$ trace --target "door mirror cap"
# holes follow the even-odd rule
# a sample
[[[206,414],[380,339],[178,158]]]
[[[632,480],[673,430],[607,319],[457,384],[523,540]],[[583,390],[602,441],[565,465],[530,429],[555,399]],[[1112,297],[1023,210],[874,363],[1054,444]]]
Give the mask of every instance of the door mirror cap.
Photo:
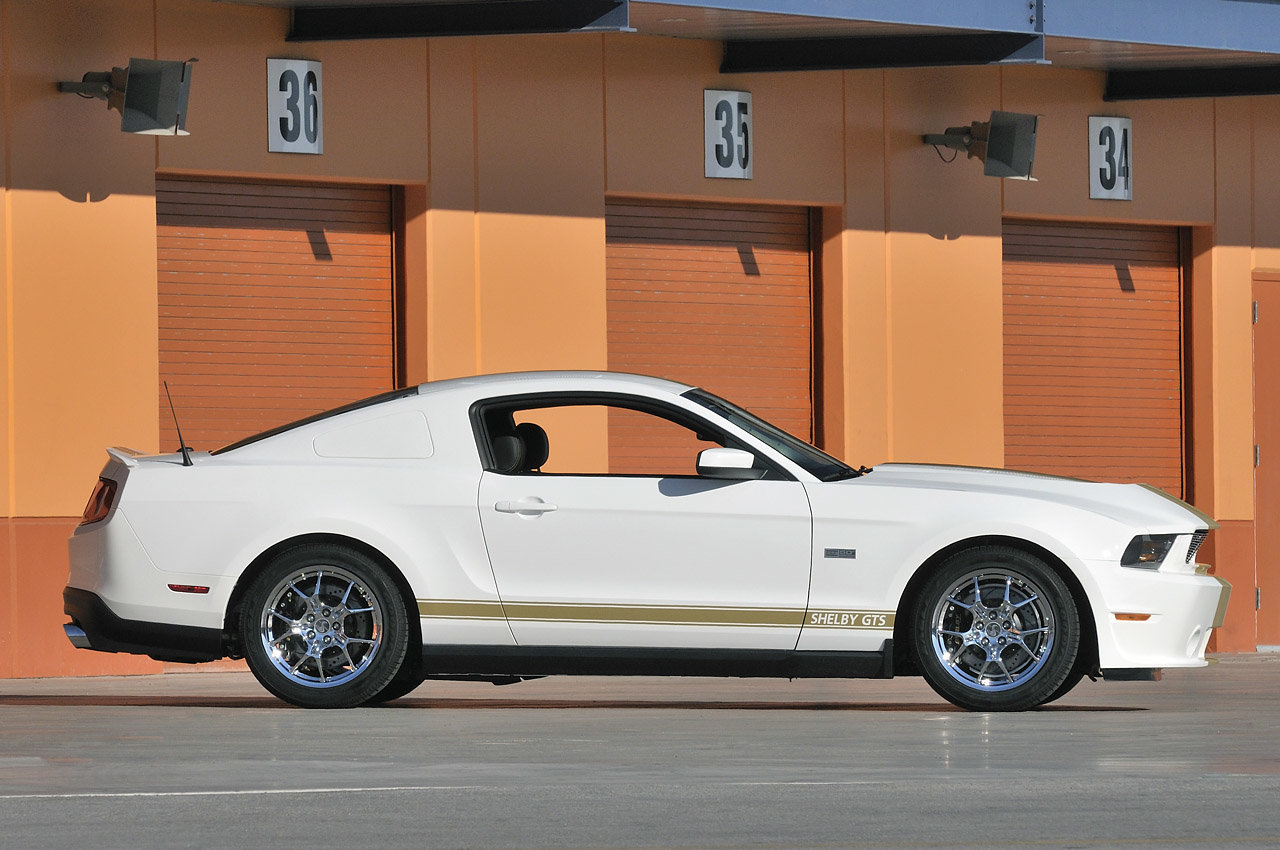
[[[756,459],[751,452],[733,448],[710,448],[699,452],[697,459],[697,471],[700,476],[719,479],[748,480],[761,479],[767,470],[755,467]]]

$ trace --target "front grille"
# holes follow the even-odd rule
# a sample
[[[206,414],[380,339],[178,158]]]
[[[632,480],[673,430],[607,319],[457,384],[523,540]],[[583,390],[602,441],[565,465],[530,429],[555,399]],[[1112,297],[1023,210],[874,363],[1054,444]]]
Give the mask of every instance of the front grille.
[[[1185,562],[1189,564],[1193,562],[1198,550],[1208,536],[1208,530],[1200,530],[1193,534],[1186,557]]]

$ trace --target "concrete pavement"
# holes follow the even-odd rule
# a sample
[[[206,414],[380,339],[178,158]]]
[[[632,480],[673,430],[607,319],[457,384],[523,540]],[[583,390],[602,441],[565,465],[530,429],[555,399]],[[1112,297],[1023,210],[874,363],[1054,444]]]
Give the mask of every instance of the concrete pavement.
[[[500,687],[476,683],[430,683],[386,707],[330,712],[297,710],[274,699],[243,672],[84,679],[0,681],[0,847],[226,847],[256,844],[361,847],[1095,847],[1280,847],[1280,655],[1226,656],[1205,670],[1171,671],[1157,683],[1084,683],[1057,704],[1022,714],[974,714],[953,709],[918,679],[884,681],[553,678]]]

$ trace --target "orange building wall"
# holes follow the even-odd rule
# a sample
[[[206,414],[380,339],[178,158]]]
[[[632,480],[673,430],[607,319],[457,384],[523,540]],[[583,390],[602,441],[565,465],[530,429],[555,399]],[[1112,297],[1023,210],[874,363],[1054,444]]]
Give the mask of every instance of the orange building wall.
[[[105,104],[56,93],[53,83],[153,52],[150,36],[120,18],[150,17],[150,3],[133,2],[76,15],[56,4],[7,3],[9,117],[6,186],[8,259],[5,286],[10,313],[8,381],[11,432],[9,512],[10,516],[65,516],[78,514],[103,458],[103,445],[122,443],[153,450],[159,438],[154,410],[157,375],[155,311],[154,142],[120,133],[118,115],[106,115]],[[86,385],[94,389],[93,403],[87,406],[81,392]]]
[[[997,466],[1003,464],[1003,392],[1000,205],[1001,181],[985,177],[976,160],[945,163],[920,138],[921,134],[963,124],[985,114],[999,98],[999,71],[992,69],[914,69],[888,76],[887,142],[890,429],[892,458]]]
[[[605,368],[604,152],[601,143],[603,101],[601,39],[546,35],[539,38],[490,38],[477,41],[477,266],[479,371],[495,372],[543,368]]]
[[[842,74],[838,73],[719,75],[722,48],[718,43],[620,35],[604,36],[605,149],[607,153],[607,192],[617,195],[732,200],[754,200],[815,206],[843,204]],[[750,90],[755,114],[754,179],[750,181],[707,178],[703,176],[703,91],[707,89]],[[785,120],[768,120],[762,116],[786,115]]]
[[[1004,110],[1040,114],[1035,169],[1036,182],[1004,181],[1006,215],[1046,218],[1187,224],[1212,222],[1215,214],[1215,175],[1213,165],[1215,100],[1196,99],[1102,102],[1104,75],[1093,72],[1013,66],[1001,71],[1001,103]],[[1133,118],[1133,200],[1124,202],[1088,199],[1088,121],[1089,115],[1119,115]]]
[[[61,635],[60,591],[66,575],[65,539],[111,444],[154,450],[157,442],[155,172],[354,180],[403,186],[402,286],[406,382],[509,369],[605,367],[604,206],[606,197],[645,196],[791,203],[823,209],[821,262],[823,421],[828,443],[855,464],[901,459],[996,465],[1003,461],[1000,225],[1004,216],[1157,222],[1191,227],[1195,500],[1227,522],[1219,535],[1220,571],[1238,586],[1231,617],[1249,618],[1253,543],[1251,350],[1248,308],[1251,270],[1280,267],[1280,188],[1272,146],[1280,121],[1270,98],[1102,103],[1100,74],[1038,67],[719,75],[719,44],[618,34],[286,44],[287,13],[278,9],[192,0],[122,0],[116,3],[0,0],[0,67],[6,94],[0,129],[4,180],[0,219],[0,357],[5,381],[0,479],[7,520],[0,524],[0,676],[158,669],[148,661],[73,651]],[[158,139],[124,135],[105,105],[55,93],[53,82],[124,63],[129,57],[196,58],[188,138]],[[985,178],[977,161],[942,163],[919,136],[986,117],[993,107],[1042,115],[1035,184]],[[325,74],[325,156],[266,152],[265,59],[274,56],[321,59]],[[702,177],[701,91],[736,87],[754,93],[757,177],[751,182]],[[1086,180],[1086,116],[1112,113],[1134,118],[1135,201],[1089,201]],[[1218,648],[1250,648],[1244,626],[1221,634]]]
[[[10,189],[11,171],[9,153],[9,138],[11,131],[10,103],[11,53],[11,27],[7,2],[0,0],[0,162],[3,166],[3,173],[0,178],[0,284],[3,288],[0,298],[0,374],[4,380],[4,391],[0,393],[0,438],[0,504],[5,516],[12,515],[11,461],[12,419],[10,411],[10,389],[12,385],[10,346],[10,304],[12,272],[10,250],[12,239],[9,208],[12,200]],[[8,548],[6,544],[0,552],[0,593],[10,589],[8,579]],[[0,628],[0,672],[3,672],[7,637]]]
[[[0,396],[0,479],[0,503],[4,508],[5,519],[0,520],[0,615],[4,624],[0,624],[0,677],[11,677],[13,669],[13,628],[6,624],[12,622],[17,585],[9,516],[12,512],[10,478],[11,468],[11,423],[9,389],[12,385],[10,349],[9,297],[12,274],[9,262],[9,248],[12,238],[9,229],[9,207],[10,203],[8,153],[9,124],[10,34],[9,10],[7,4],[0,2],[0,163],[4,163],[3,182],[0,186],[0,284],[4,285],[0,298],[0,373],[5,381]]]
[[[1215,637],[1216,648],[1252,651],[1258,645],[1254,596],[1256,580],[1254,529],[1253,399],[1252,292],[1253,193],[1260,177],[1252,169],[1252,111],[1248,100],[1222,100],[1214,103],[1215,196],[1217,212],[1213,232],[1214,245],[1209,250],[1213,296],[1212,362],[1217,370],[1213,380],[1214,450],[1212,485],[1214,516],[1223,524],[1216,534],[1217,573],[1232,583],[1235,593],[1228,610],[1229,624]]]
[[[432,380],[478,374],[477,251],[477,198],[475,70],[477,42],[473,39],[442,39],[429,43],[429,185],[428,210],[422,223],[427,265],[425,285],[428,289],[428,313],[426,317],[427,374]]]
[[[889,136],[886,122],[888,73],[877,70],[844,72],[843,157],[841,172],[845,188],[841,214],[841,229],[826,238],[831,262],[823,266],[823,274],[839,276],[844,293],[841,321],[844,328],[842,370],[844,394],[844,457],[853,463],[869,465],[892,458],[890,374],[890,339],[889,244],[888,231],[889,197],[887,159]]]
[[[1255,247],[1253,265],[1259,269],[1280,269],[1280,181],[1275,176],[1280,173],[1280,148],[1275,142],[1280,132],[1280,110],[1276,109],[1275,98],[1254,98],[1241,101],[1241,109],[1247,104],[1250,109],[1251,125],[1249,159],[1253,176],[1253,229],[1251,243]]]
[[[193,73],[188,138],[160,140],[156,151],[157,170],[235,175],[357,180],[363,182],[425,184],[427,177],[428,103],[422,95],[427,86],[428,42],[414,38],[365,42],[286,43],[288,11],[281,9],[190,0],[156,0],[155,46],[148,45],[146,54],[168,59],[198,57]],[[323,60],[324,152],[322,156],[268,153],[266,109],[267,57]]]
[[[106,114],[105,104],[57,94],[54,83],[153,53],[150,28],[135,23],[152,19],[150,2],[126,2],[80,10],[65,4],[4,3],[1,12],[5,79],[3,246],[5,423],[3,545],[0,675],[17,676],[158,670],[160,665],[138,658],[82,658],[61,635],[61,589],[66,579],[65,540],[73,521],[41,518],[77,516],[104,460],[103,446],[125,442],[145,450],[156,448],[155,385],[157,380],[155,311],[154,142],[118,133],[119,116]]]

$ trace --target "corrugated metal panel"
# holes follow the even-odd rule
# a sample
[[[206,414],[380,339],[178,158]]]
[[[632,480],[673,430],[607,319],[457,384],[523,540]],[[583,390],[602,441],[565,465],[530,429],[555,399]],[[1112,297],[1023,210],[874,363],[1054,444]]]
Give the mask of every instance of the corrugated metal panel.
[[[271,427],[391,388],[394,382],[393,279],[390,191],[385,187],[216,181],[184,178],[157,179],[160,375],[170,383],[188,444],[201,449],[214,448]],[[168,451],[177,447],[177,436],[161,389],[161,446]]]
[[[1004,407],[1007,467],[1099,480],[1151,483],[1177,496],[1183,494],[1182,280],[1177,229],[1164,227],[1010,222],[1004,224]]]
[[[805,439],[812,439],[813,317],[809,211],[804,208],[698,204],[627,200],[607,204],[608,349],[609,369],[666,377],[698,385],[738,403]],[[689,458],[688,448],[645,446],[620,421],[612,424],[611,455],[614,472],[638,471],[659,458]]]

